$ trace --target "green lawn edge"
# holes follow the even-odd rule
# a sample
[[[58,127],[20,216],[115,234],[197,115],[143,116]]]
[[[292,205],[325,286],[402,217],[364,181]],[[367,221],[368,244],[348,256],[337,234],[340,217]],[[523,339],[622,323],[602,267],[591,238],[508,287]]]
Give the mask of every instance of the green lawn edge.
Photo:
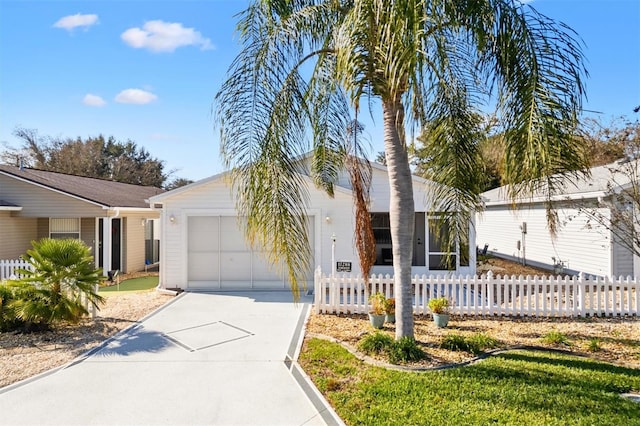
[[[403,372],[366,364],[338,344],[317,338],[307,340],[300,355],[299,363],[332,405],[340,417],[349,425],[452,425],[456,424],[475,425],[497,424],[510,425],[609,425],[613,424],[640,425],[640,404],[622,398],[619,394],[640,390],[640,370],[613,365],[586,358],[554,353],[525,350],[515,350],[495,355],[468,366],[444,370],[421,372]]]
[[[134,278],[122,281],[117,285],[104,286],[99,289],[99,293],[102,295],[109,295],[113,293],[119,293],[117,294],[147,291],[154,289],[158,284],[159,280],[159,276],[148,276],[144,277]]]

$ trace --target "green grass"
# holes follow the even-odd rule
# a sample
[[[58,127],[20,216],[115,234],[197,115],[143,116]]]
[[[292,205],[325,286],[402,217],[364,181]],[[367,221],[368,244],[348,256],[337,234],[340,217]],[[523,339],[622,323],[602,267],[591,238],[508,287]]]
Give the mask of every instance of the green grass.
[[[339,345],[319,339],[310,339],[298,360],[341,417],[348,425],[484,425],[490,424],[513,425],[610,425],[615,424],[640,425],[640,404],[623,399],[618,394],[640,389],[640,370],[621,367],[582,358],[544,352],[515,351],[492,357],[468,367],[419,373],[394,371],[368,365],[360,361]]]
[[[135,278],[131,279],[120,282],[119,286],[115,285],[99,288],[99,294],[110,293],[136,292],[149,290],[155,288],[158,284],[159,280],[159,276],[149,276],[145,277]]]

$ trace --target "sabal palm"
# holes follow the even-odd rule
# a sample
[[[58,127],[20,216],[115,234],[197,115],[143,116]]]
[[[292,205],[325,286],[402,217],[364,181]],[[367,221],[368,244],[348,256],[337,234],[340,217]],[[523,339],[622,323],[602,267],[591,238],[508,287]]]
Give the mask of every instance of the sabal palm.
[[[9,306],[17,318],[27,323],[42,324],[46,325],[63,320],[75,322],[88,313],[83,298],[97,308],[104,300],[95,290],[95,285],[103,279],[99,270],[95,268],[90,250],[83,242],[73,239],[44,239],[32,242],[33,247],[22,257],[31,265],[31,269],[20,270],[21,278],[14,283],[18,285],[15,295]]]
[[[376,98],[382,103],[385,154],[390,184],[390,215],[397,308],[396,338],[413,335],[411,272],[414,208],[411,172],[407,152],[407,133],[426,129],[442,186],[434,186],[437,210],[461,212],[447,218],[454,239],[468,227],[469,216],[482,205],[479,198],[481,169],[477,147],[479,122],[477,118],[490,94],[498,109],[498,115],[507,136],[505,175],[508,182],[516,184],[512,192],[532,190],[530,182],[566,170],[586,168],[586,158],[581,148],[570,139],[582,101],[584,69],[580,46],[571,30],[512,0],[256,0],[241,14],[238,27],[243,48],[229,69],[229,76],[215,98],[221,133],[221,148],[238,195],[237,207],[248,220],[246,231],[249,240],[272,248],[272,260],[286,262],[294,293],[310,255],[303,218],[308,197],[297,158],[309,150],[313,151],[311,177],[331,195],[338,171],[344,166],[350,138],[345,136],[353,114]],[[551,192],[556,182],[547,180]]]

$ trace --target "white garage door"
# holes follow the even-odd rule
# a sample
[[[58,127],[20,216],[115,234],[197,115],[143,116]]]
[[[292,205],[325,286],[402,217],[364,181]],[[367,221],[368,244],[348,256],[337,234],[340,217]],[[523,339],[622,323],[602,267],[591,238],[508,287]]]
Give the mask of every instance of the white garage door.
[[[287,289],[288,285],[282,274],[277,273],[277,268],[271,266],[259,251],[253,250],[247,245],[237,217],[227,216],[190,216],[188,220],[188,273],[188,287],[194,289]],[[314,225],[312,218],[308,219],[309,240],[313,251],[314,243]],[[312,281],[312,267],[307,275],[308,280]]]

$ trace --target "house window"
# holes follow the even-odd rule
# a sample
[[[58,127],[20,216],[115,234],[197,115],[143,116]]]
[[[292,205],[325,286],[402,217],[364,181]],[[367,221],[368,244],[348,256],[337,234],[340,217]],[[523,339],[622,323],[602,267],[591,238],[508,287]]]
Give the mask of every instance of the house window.
[[[428,266],[430,270],[456,270],[458,260],[460,266],[469,266],[469,227],[466,228],[459,241],[447,241],[446,237],[449,232],[448,225],[438,215],[427,218],[425,212],[415,212],[415,219],[412,266]],[[372,226],[376,244],[376,260],[374,265],[393,265],[392,246],[389,213],[371,213]]]
[[[469,247],[469,226],[465,227],[458,240],[448,241],[449,225],[442,218],[436,217],[431,217],[428,219],[429,237],[429,270],[455,270],[459,266],[469,266],[470,262]]]
[[[385,212],[383,213],[372,213],[371,215],[373,232],[376,243],[376,259],[374,265],[393,265],[392,242],[390,226],[389,214]],[[413,251],[412,266],[425,266],[425,251],[424,247],[425,235],[425,215],[422,211],[415,214],[415,228],[413,244]]]
[[[446,224],[441,219],[435,218],[429,218],[428,221],[429,236],[428,243],[428,248],[429,270],[456,270],[456,252],[445,246],[446,242],[447,228]]]
[[[66,239],[64,238],[80,239],[80,218],[50,218],[49,229],[49,234],[50,238],[55,239]]]

